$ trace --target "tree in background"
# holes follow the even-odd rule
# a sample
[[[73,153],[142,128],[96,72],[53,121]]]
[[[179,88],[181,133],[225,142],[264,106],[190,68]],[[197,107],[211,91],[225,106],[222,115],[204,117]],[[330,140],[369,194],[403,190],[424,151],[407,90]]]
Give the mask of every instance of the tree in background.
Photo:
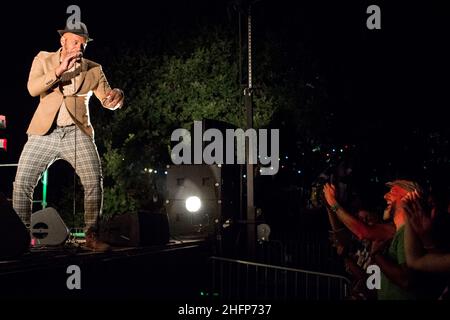
[[[228,33],[215,30],[205,32],[194,38],[180,41],[176,51],[159,53],[143,48],[137,51],[126,51],[117,55],[120,59],[111,61],[108,75],[113,81],[124,88],[127,96],[126,107],[119,113],[104,114],[95,117],[98,143],[103,155],[105,186],[104,211],[106,215],[114,213],[152,207],[154,201],[161,191],[158,186],[164,175],[165,166],[170,163],[170,135],[175,128],[190,128],[194,120],[210,119],[224,121],[239,127],[244,127],[245,122],[243,106],[241,101],[242,91],[239,84],[238,60],[236,56],[236,47]],[[255,92],[254,101],[255,127],[263,127],[269,124],[276,107],[266,89],[260,89]]]

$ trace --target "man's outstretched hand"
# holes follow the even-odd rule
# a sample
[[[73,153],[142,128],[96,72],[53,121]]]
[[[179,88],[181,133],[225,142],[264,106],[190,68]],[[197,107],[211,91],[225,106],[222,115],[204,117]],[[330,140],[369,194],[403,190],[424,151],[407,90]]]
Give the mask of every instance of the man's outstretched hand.
[[[120,108],[123,106],[124,96],[124,92],[120,89],[116,88],[109,91],[103,104],[105,107],[113,109]]]

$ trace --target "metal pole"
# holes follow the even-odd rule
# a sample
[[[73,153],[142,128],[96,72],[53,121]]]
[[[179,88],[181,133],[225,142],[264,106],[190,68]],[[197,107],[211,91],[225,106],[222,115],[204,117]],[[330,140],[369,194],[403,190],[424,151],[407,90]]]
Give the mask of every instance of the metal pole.
[[[32,201],[35,202],[41,202],[42,208],[42,209],[46,208],[47,204],[47,200],[46,202],[47,196],[48,177],[48,170],[45,170],[42,176],[43,193],[43,196],[42,201]],[[18,164],[16,163],[12,164],[0,164],[0,167],[18,167]]]
[[[48,177],[48,170],[45,170],[43,174],[42,181],[43,190],[42,205],[42,209],[45,209],[47,205],[47,200],[46,202],[47,197],[47,193]]]
[[[239,59],[239,84],[240,88],[243,88],[244,86],[242,75],[242,30],[241,17],[242,7],[238,7],[238,35],[239,49],[238,53]],[[244,214],[244,198],[243,200],[244,181],[243,177],[244,171],[244,165],[240,163],[239,167],[240,181],[240,187],[239,210],[239,217],[240,221],[245,219]],[[242,100],[240,100],[241,104]]]
[[[249,144],[249,138],[246,142],[247,158],[247,234],[247,241],[249,257],[255,257],[256,251],[256,237],[255,218],[254,195],[254,165],[250,163],[250,156],[251,148]],[[247,129],[253,128],[253,116],[252,93],[252,34],[251,5],[249,5],[248,10],[247,28],[248,40],[248,86],[244,91],[244,103],[246,110],[246,117]]]

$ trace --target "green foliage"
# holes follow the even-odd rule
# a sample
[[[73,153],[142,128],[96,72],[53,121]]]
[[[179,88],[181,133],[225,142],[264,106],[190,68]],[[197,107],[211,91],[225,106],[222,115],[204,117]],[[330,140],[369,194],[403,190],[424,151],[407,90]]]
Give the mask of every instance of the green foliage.
[[[137,52],[123,51],[105,67],[109,79],[115,86],[123,88],[126,94],[126,103],[123,109],[113,113],[94,116],[96,120],[96,136],[99,147],[103,152],[103,160],[105,184],[104,213],[108,214],[139,209],[150,205],[148,199],[158,192],[155,187],[164,176],[146,173],[144,168],[163,168],[169,163],[170,137],[173,130],[177,128],[190,128],[194,120],[210,119],[225,121],[240,127],[244,126],[245,118],[239,79],[238,60],[236,56],[236,46],[226,33],[214,31],[201,33],[197,38],[180,41],[179,50],[169,51],[159,54],[143,47]],[[269,123],[274,107],[271,99],[262,91],[258,91],[254,99],[255,126],[264,126]]]
[[[238,48],[236,37],[225,30],[200,31],[197,36],[177,39],[168,46],[157,46],[159,51],[145,45],[134,51],[124,49],[120,52],[105,54],[110,61],[103,62],[106,73],[113,86],[122,88],[127,96],[124,108],[115,112],[104,112],[100,115],[94,115],[97,141],[103,158],[105,182],[105,215],[120,211],[130,211],[151,206],[151,197],[162,192],[156,186],[165,178],[163,172],[166,165],[170,163],[170,139],[172,131],[177,128],[190,128],[194,120],[208,119],[224,121],[245,129],[245,110],[243,102],[243,88],[240,83]],[[319,93],[324,98],[313,100],[321,85],[314,93],[307,95],[306,76],[299,76],[303,70],[293,69],[283,54],[284,47],[272,41],[276,45],[260,48],[254,59],[254,73],[253,89],[254,128],[267,127],[272,121],[278,129],[288,125],[295,128],[312,127],[324,119],[317,107],[327,97]],[[157,175],[144,172],[145,168],[161,169]],[[293,134],[311,133],[304,130],[293,130]],[[301,58],[302,65],[309,66],[305,57]],[[92,108],[93,113],[97,112],[98,108]],[[243,72],[245,79],[245,66]]]

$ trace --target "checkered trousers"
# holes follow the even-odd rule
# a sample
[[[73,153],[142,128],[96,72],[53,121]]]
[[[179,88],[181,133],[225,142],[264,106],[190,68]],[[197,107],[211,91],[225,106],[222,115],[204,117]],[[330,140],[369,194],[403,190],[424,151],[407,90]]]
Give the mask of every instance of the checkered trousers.
[[[65,127],[58,127],[49,134],[44,136],[34,135],[30,135],[20,157],[13,190],[13,206],[16,211],[24,223],[30,225],[33,194],[35,188],[43,172],[54,162],[59,159],[67,160],[75,169],[75,153],[76,155],[76,172],[79,176],[84,189],[84,196],[85,222],[86,228],[95,227],[102,208],[103,195],[101,162],[93,139],[84,133],[77,126],[74,125]]]

